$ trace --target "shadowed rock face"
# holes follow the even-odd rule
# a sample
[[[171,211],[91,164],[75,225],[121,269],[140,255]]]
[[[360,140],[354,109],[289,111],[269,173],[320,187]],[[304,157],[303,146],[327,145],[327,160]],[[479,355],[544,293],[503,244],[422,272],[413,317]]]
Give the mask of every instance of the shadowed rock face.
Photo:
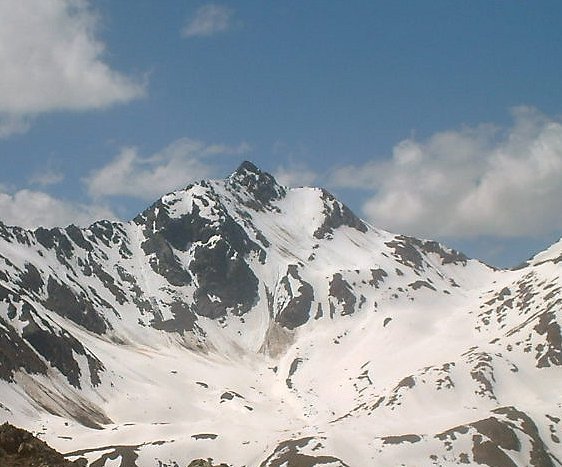
[[[436,241],[422,240],[411,237],[408,237],[409,241],[416,245],[426,253],[434,253],[439,256],[443,264],[461,264],[465,265],[468,259],[464,254],[455,250],[446,248],[437,242]]]
[[[73,354],[85,356],[89,366],[91,383],[95,386],[100,382],[99,374],[104,369],[100,361],[88,352],[78,340],[58,327],[55,323],[50,322],[40,316],[36,309],[18,295],[0,286],[0,301],[12,306],[14,310],[19,309],[19,315],[14,311],[12,319],[17,319],[26,323],[20,336],[11,324],[0,318],[0,326],[2,330],[0,334],[0,378],[11,382],[15,371],[22,369],[31,374],[47,374],[47,365],[38,357],[41,356],[64,375],[73,386],[80,387],[80,380],[81,372]]]
[[[286,384],[289,389],[292,389],[293,386],[291,378],[295,374],[298,369],[298,366],[302,363],[302,359],[301,358],[297,358],[295,359],[294,359],[290,366],[290,367],[287,378],[286,379]]]
[[[520,431],[529,437],[531,442],[530,465],[537,467],[547,467],[554,466],[553,458],[547,448],[540,436],[540,434],[536,425],[532,418],[525,413],[513,407],[505,407],[494,410],[494,412],[500,415],[504,415],[509,421],[513,421],[519,424]],[[557,463],[560,464],[559,460]]]
[[[244,315],[257,301],[258,281],[247,263],[248,256],[254,254],[263,261],[265,253],[263,249],[250,239],[242,227],[232,218],[221,204],[212,188],[206,187],[205,196],[197,196],[197,202],[193,202],[189,213],[172,214],[173,205],[160,200],[134,220],[142,229],[146,239],[141,246],[148,257],[153,270],[167,279],[174,286],[195,286],[193,311],[198,315],[214,319],[224,316],[229,309],[234,315]],[[177,251],[188,253],[191,259],[188,267],[179,260]],[[212,216],[203,216],[198,203],[209,209]]]
[[[191,284],[192,280],[191,274],[183,268],[177,257],[175,255],[169,243],[166,239],[164,233],[156,232],[147,239],[142,245],[144,252],[148,255],[154,255],[150,258],[149,263],[153,270],[167,279],[170,284],[176,286],[185,286]]]
[[[378,288],[380,283],[382,283],[388,275],[387,272],[382,269],[378,268],[376,269],[371,269],[371,274],[372,278],[369,281],[369,285],[376,287],[374,288]]]
[[[428,254],[432,253],[437,255],[443,265],[449,264],[466,265],[468,258],[462,253],[444,247],[436,241],[421,240],[413,237],[399,235],[392,241],[385,244],[393,249],[395,258],[401,263],[406,266],[411,267],[420,272],[424,270],[427,265],[422,254]]]
[[[329,293],[331,298],[342,307],[341,315],[352,315],[356,310],[356,298],[350,286],[342,277],[341,273],[335,273],[330,283]],[[333,316],[335,312],[335,307],[333,302],[330,303],[331,316]]]
[[[31,374],[45,374],[47,370],[47,366],[31,349],[18,334],[10,324],[0,318],[0,328],[2,328],[2,332],[0,332],[0,378],[7,381],[13,381],[14,373],[18,370],[23,369]]]
[[[44,286],[44,282],[42,277],[40,273],[36,267],[29,263],[25,264],[25,270],[20,277],[20,286],[25,290],[37,293],[41,291]]]
[[[152,323],[152,326],[157,329],[163,330],[169,332],[176,332],[183,336],[186,332],[190,332],[199,329],[196,323],[197,321],[197,317],[193,311],[191,306],[183,302],[173,302],[170,307],[170,309],[174,317],[171,319],[163,321],[159,319],[155,319]]]
[[[66,317],[89,330],[98,334],[102,334],[106,332],[108,328],[107,324],[103,318],[97,311],[92,303],[72,290],[66,284],[60,283],[50,276],[48,280],[47,289],[48,297],[44,304],[47,309],[54,311],[62,316]]]
[[[228,242],[221,239],[217,241],[213,249],[200,248],[196,250],[190,269],[197,277],[198,285],[194,295],[196,311],[199,315],[211,318],[216,318],[226,315],[228,309],[231,309],[233,314],[242,315],[249,311],[258,299],[258,280],[242,256],[238,254]]]
[[[314,294],[312,286],[303,280],[300,276],[296,265],[289,265],[287,274],[280,282],[280,284],[289,298],[276,317],[276,321],[282,326],[291,330],[306,323],[310,317],[310,311],[314,298]],[[290,277],[300,285],[296,291],[291,286],[291,282]]]
[[[386,243],[386,245],[394,250],[394,255],[397,260],[404,265],[412,268],[417,271],[422,271],[424,268],[424,261],[420,252],[412,242],[411,242],[409,237],[397,236],[395,240]]]
[[[277,183],[273,176],[265,172],[263,172],[252,163],[248,161],[244,161],[234,173],[229,177],[227,186],[245,206],[249,207],[258,211],[262,211],[274,209],[271,204],[274,201],[283,198],[286,194],[286,189]],[[239,196],[245,192],[246,196]]]
[[[546,337],[546,345],[541,346],[537,355],[537,366],[540,368],[552,366],[562,366],[562,335],[561,330],[554,312],[545,312],[540,316],[538,324],[536,325],[534,329],[537,333]]]
[[[314,236],[318,239],[326,238],[333,235],[334,230],[342,226],[346,226],[357,230],[364,233],[367,231],[367,227],[348,207],[337,200],[330,193],[325,190],[322,190],[322,200],[324,205],[323,212],[325,217],[321,226],[315,231]]]
[[[502,407],[492,411],[494,416],[468,424],[456,427],[435,436],[435,438],[444,442],[446,447],[450,447],[452,442],[464,437],[470,437],[472,441],[472,456],[475,463],[495,467],[518,467],[515,463],[508,454],[519,453],[522,448],[522,440],[531,444],[531,450],[527,465],[535,467],[554,467],[556,458],[551,454],[541,438],[537,427],[533,420],[525,413],[518,410],[513,407]]]

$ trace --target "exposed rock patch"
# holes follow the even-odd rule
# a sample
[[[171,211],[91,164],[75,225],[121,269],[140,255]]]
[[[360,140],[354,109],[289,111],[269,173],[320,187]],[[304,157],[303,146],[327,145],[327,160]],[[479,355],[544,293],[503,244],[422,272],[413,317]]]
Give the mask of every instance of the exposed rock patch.
[[[325,190],[322,190],[322,199],[324,206],[323,210],[324,220],[320,227],[314,232],[314,237],[318,239],[328,238],[329,236],[333,235],[334,230],[342,226],[347,226],[364,233],[367,231],[367,226],[345,205],[334,198],[335,197]]]
[[[281,279],[280,285],[288,299],[280,303],[280,310],[277,315],[276,320],[280,325],[290,330],[294,329],[304,324],[309,320],[312,303],[314,299],[314,292],[312,286],[301,278],[296,265],[289,265],[286,276]],[[294,283],[298,284],[298,288],[295,290]]]

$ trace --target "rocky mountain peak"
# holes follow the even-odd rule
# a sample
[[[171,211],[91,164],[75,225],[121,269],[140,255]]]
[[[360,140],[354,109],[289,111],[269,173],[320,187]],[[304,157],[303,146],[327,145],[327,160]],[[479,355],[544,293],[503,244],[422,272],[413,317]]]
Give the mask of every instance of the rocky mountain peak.
[[[258,175],[262,173],[260,169],[259,169],[253,162],[245,160],[247,161],[243,161],[232,175],[250,173],[254,173],[252,174]]]
[[[282,198],[286,195],[286,188],[280,185],[271,174],[261,171],[256,165],[249,161],[244,161],[233,174],[227,178],[227,188],[233,191],[245,191],[251,198],[251,207],[258,210],[263,210],[264,207],[269,205],[272,201]],[[248,205],[248,199],[245,203]]]

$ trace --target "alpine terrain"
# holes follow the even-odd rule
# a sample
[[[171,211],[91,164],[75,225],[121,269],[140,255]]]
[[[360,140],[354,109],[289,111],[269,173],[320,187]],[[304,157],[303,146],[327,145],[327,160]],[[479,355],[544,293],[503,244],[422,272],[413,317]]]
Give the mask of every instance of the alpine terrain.
[[[73,461],[84,457],[92,467],[186,467],[196,458],[238,467],[325,466],[443,466],[469,464],[496,466],[562,466],[562,295],[562,240],[515,270],[497,270],[432,241],[392,234],[366,224],[324,189],[285,187],[247,161],[225,180],[203,181],[164,196],[128,223],[101,221],[83,229],[76,227],[28,230],[0,224],[0,421],[25,428]]]

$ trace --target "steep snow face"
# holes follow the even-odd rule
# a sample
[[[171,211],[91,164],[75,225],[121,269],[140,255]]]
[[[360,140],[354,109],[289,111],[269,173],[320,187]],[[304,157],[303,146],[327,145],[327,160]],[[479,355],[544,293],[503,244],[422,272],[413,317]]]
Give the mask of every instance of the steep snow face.
[[[494,270],[436,242],[392,234],[366,224],[324,189],[281,187],[273,177],[246,161],[228,179],[204,181],[164,196],[129,223],[99,222],[86,229],[74,228],[29,231],[0,224],[0,416],[36,432],[57,449],[106,467],[122,462],[142,466],[187,464],[194,458],[211,458],[234,466],[329,465],[455,465],[471,462],[490,465],[560,465],[562,332],[560,326],[562,249],[559,242],[515,271]]]

